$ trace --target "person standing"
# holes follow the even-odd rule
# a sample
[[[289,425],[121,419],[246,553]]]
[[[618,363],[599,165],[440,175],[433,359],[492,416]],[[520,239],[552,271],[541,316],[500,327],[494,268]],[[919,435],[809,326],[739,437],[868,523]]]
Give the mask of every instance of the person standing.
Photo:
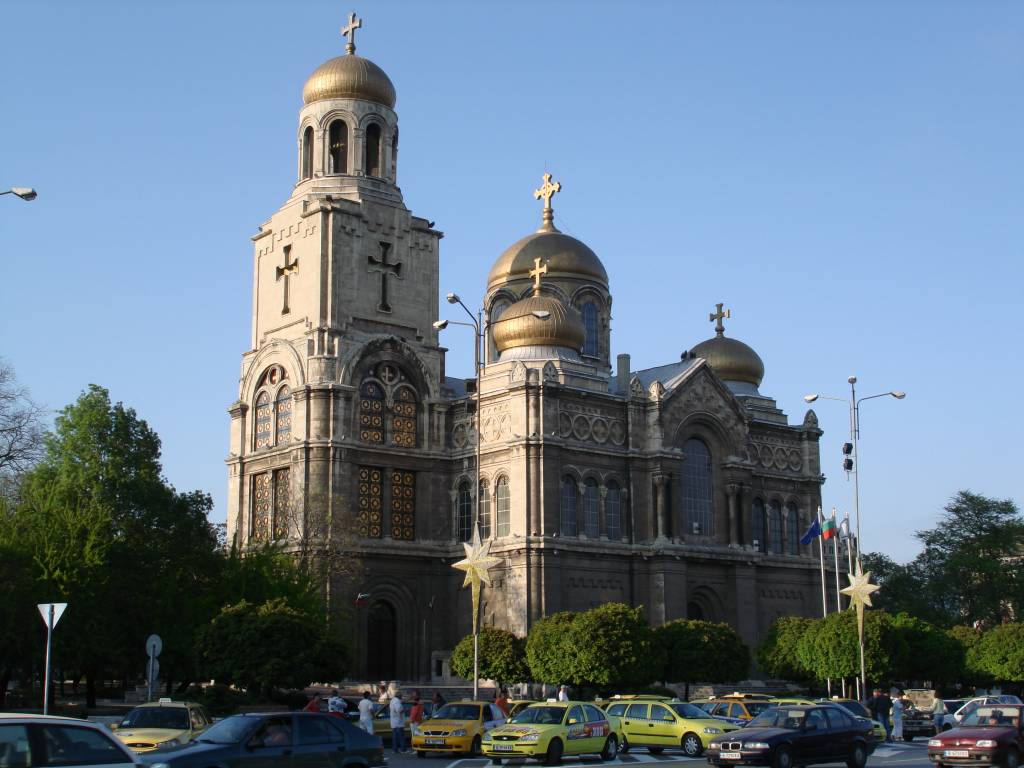
[[[371,698],[371,694],[369,690],[365,690],[361,699],[358,705],[359,717],[359,726],[369,734],[373,736],[373,715],[375,706]]]
[[[344,718],[347,708],[347,701],[339,695],[339,691],[337,689],[333,689],[331,695],[328,699],[328,713],[337,716]]]
[[[506,719],[509,715],[508,691],[502,687],[496,694],[494,703],[502,712]]]
[[[932,707],[933,723],[935,730],[935,735],[941,734],[944,717],[946,710],[944,701],[936,695]]]
[[[416,727],[423,723],[424,715],[424,707],[418,690],[414,690],[412,694],[412,706],[409,717],[410,724],[414,734]]]
[[[569,701],[569,696],[567,686],[563,684],[561,685],[557,695],[557,701]]]
[[[303,711],[310,712],[320,712],[321,710],[320,706],[321,698],[319,694],[314,694],[307,703],[303,709]]]
[[[390,725],[392,732],[392,746],[394,754],[400,754],[406,752],[404,733],[404,713],[403,708],[402,695],[400,691],[396,691],[395,695],[391,699],[389,706]]]
[[[892,700],[888,694],[883,691],[879,691],[877,699],[876,709],[880,720],[885,728],[887,742],[892,742],[892,724],[890,720],[890,714],[892,710]]]
[[[435,712],[447,703],[445,697],[439,692],[435,692],[432,699],[433,707],[433,711]]]
[[[897,696],[892,702],[892,727],[893,725],[892,737],[894,741],[903,741],[903,715],[904,703],[901,696]]]

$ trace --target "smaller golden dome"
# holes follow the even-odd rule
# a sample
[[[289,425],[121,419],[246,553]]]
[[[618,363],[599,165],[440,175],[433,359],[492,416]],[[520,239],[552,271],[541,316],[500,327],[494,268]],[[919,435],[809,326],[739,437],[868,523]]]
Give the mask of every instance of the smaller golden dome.
[[[499,353],[508,349],[527,346],[552,346],[570,349],[578,353],[582,348],[585,338],[585,329],[579,312],[552,296],[535,294],[515,303],[506,309],[492,327],[492,337]]]
[[[764,365],[761,359],[751,347],[744,343],[735,339],[725,337],[723,332],[719,331],[716,336],[701,343],[690,350],[691,356],[704,358],[715,373],[723,380],[745,382],[759,386],[764,376]]]
[[[353,98],[375,102],[393,109],[396,102],[396,91],[390,79],[384,71],[370,60],[354,54],[348,54],[331,59],[317,68],[307,80],[303,89],[303,100],[305,104],[321,100],[337,98]]]

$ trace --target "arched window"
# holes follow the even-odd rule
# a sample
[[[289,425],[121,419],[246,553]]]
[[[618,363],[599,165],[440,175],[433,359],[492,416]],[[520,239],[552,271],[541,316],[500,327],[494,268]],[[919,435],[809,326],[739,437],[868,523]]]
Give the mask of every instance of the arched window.
[[[313,174],[313,156],[314,132],[312,127],[307,127],[303,133],[301,152],[301,178],[306,179],[311,178]]]
[[[381,385],[373,381],[366,381],[361,387],[359,408],[360,414],[360,440],[367,443],[384,444],[384,393]]]
[[[479,489],[480,493],[479,499],[480,501],[479,522],[480,534],[482,540],[490,538],[492,531],[491,502],[487,480],[481,480]]]
[[[712,468],[710,451],[702,440],[690,437],[683,445],[682,486],[682,497],[684,517],[686,524],[685,533],[709,536],[713,534],[712,521]]]
[[[566,476],[562,480],[560,514],[560,531],[563,536],[578,536],[577,515],[577,487],[576,482],[572,477]]]
[[[380,177],[382,175],[381,162],[381,128],[379,124],[372,123],[367,126],[365,133],[365,161],[364,166],[366,176]]]
[[[599,348],[598,341],[598,317],[597,308],[594,302],[588,301],[582,305],[581,312],[585,330],[585,339],[583,347],[583,354],[586,356],[597,357]]]
[[[491,326],[487,334],[488,338],[488,361],[492,363],[498,361],[499,355],[493,339],[493,326],[500,318],[504,312],[510,305],[507,300],[502,299],[494,304],[490,311],[490,318],[489,325]]]
[[[392,136],[391,149],[391,172],[393,177],[397,177],[397,165],[398,143],[399,135],[398,128],[396,127]]]
[[[285,385],[279,389],[275,402],[276,441],[276,445],[286,445],[290,442],[292,422],[292,399],[289,386]]]
[[[798,510],[797,505],[790,503],[785,506],[786,546],[787,555],[795,555],[799,554],[799,540],[801,535]]]
[[[605,501],[605,518],[606,534],[609,540],[619,540],[621,537],[621,489],[617,482],[611,480],[607,485],[607,489]]]
[[[782,519],[781,504],[777,501],[770,501],[768,507],[768,538],[770,542],[770,551],[774,554],[783,554],[783,540]]]
[[[598,487],[596,481],[592,478],[588,478],[584,484],[583,504],[584,508],[584,533],[589,538],[598,538],[600,534],[599,521]]]
[[[255,449],[270,448],[273,443],[273,411],[269,392],[263,391],[258,396],[256,401],[255,428]]]
[[[409,386],[399,388],[391,408],[392,418],[391,416],[390,438],[391,442],[399,446],[409,448],[415,447],[417,443],[417,402],[415,393]]]
[[[341,119],[332,121],[328,130],[328,161],[327,174],[347,174],[348,144],[348,125]]]
[[[458,540],[463,542],[470,541],[472,537],[473,511],[473,502],[470,490],[470,485],[468,481],[464,481],[459,484],[457,496],[457,532]]]
[[[750,518],[750,526],[751,544],[757,550],[763,552],[767,551],[767,544],[765,534],[765,506],[763,500],[759,499],[754,499],[751,507]]]
[[[510,535],[510,497],[509,482],[507,477],[502,477],[497,481],[496,488],[496,536],[501,537]]]

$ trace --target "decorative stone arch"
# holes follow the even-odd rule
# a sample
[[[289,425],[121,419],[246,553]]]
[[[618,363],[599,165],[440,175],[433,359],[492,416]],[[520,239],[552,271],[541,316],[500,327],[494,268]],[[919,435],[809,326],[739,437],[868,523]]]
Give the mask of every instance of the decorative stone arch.
[[[725,604],[716,590],[708,585],[699,585],[690,590],[687,600],[687,618],[716,622],[726,621]],[[701,615],[691,615],[697,612]]]
[[[784,549],[786,554],[800,555],[801,549],[799,539],[806,528],[805,522],[808,511],[803,509],[800,498],[794,494],[788,492],[782,500],[783,524],[786,529],[786,535]],[[789,547],[790,535],[790,526],[795,526],[796,532],[796,553],[791,553]],[[795,510],[795,515],[791,515],[786,512],[791,509]]]
[[[493,317],[493,312],[498,305],[505,303],[505,309],[515,303],[519,298],[514,292],[502,287],[489,297],[485,303],[484,315],[486,324],[486,355],[485,364],[497,362],[498,358],[497,350],[494,344],[491,325],[500,319]]]
[[[558,502],[558,524],[557,528],[559,535],[572,536],[578,536],[582,530],[582,491],[584,479],[584,471],[573,465],[566,465],[561,468],[558,474],[557,498]],[[575,507],[570,516],[566,517],[566,510],[563,496],[566,477],[573,481],[573,503]],[[567,530],[566,521],[573,522],[575,526],[575,533]]]
[[[409,373],[414,384],[420,391],[422,400],[439,398],[440,386],[412,348],[397,336],[382,336],[373,339],[362,347],[352,350],[340,360],[338,382],[358,389],[365,372],[380,362],[391,362],[403,368]]]
[[[302,358],[293,345],[285,341],[279,340],[274,340],[263,346],[250,362],[243,375],[240,388],[241,400],[247,403],[251,403],[258,382],[265,371],[271,366],[277,364],[284,368],[292,382],[292,390],[306,386],[305,371]]]
[[[358,657],[362,660],[362,666],[368,677],[372,672],[375,679],[412,679],[416,671],[411,667],[417,647],[416,628],[419,624],[414,596],[409,588],[396,579],[388,577],[369,580],[363,590],[371,596],[366,609],[360,609],[358,641],[361,646]],[[379,657],[381,651],[385,652],[389,649],[371,648],[369,644],[380,642],[380,638],[371,636],[373,628],[372,616],[375,606],[385,604],[394,611],[393,660],[383,659],[392,669],[370,669],[375,654]],[[393,675],[382,674],[393,670]]]
[[[321,129],[312,115],[308,114],[300,120],[297,136],[297,150],[298,154],[297,177],[300,182],[317,177],[320,166],[318,162],[318,149],[320,144]],[[306,149],[304,138],[307,129],[312,130],[312,137],[309,148],[309,176],[304,174],[305,155]]]
[[[492,521],[492,536],[497,537],[501,535],[508,535],[500,533],[499,507],[498,490],[499,483],[504,479],[508,492],[509,497],[508,511],[507,509],[509,533],[511,529],[511,511],[512,507],[511,498],[512,485],[511,478],[511,474],[508,468],[502,467],[497,470],[493,473],[493,477],[488,480],[488,491],[490,498]],[[485,481],[482,475],[481,480]]]
[[[569,304],[569,295],[560,286],[553,282],[542,282],[541,291],[541,295],[545,295],[554,297],[566,304]],[[534,288],[532,282],[523,290],[519,294],[518,299],[523,299],[533,295]]]
[[[671,444],[679,452],[681,464],[677,477],[679,500],[674,506],[678,508],[678,526],[674,529],[681,531],[686,535],[717,536],[719,531],[728,531],[728,511],[724,496],[725,476],[724,465],[731,452],[732,440],[728,431],[713,413],[700,411],[686,418],[674,431]],[[711,476],[710,481],[710,530],[704,530],[704,524],[698,532],[694,527],[695,523],[686,518],[686,476],[689,471],[682,453],[685,443],[692,439],[700,440],[710,453]],[[676,514],[674,510],[671,518],[676,519]]]

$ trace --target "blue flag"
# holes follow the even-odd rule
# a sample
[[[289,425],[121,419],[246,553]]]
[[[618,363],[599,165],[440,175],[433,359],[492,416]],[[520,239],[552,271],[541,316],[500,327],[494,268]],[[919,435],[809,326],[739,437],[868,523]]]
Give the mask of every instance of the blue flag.
[[[821,528],[818,519],[815,519],[803,535],[799,542],[803,545],[808,545],[816,538],[822,534]]]

